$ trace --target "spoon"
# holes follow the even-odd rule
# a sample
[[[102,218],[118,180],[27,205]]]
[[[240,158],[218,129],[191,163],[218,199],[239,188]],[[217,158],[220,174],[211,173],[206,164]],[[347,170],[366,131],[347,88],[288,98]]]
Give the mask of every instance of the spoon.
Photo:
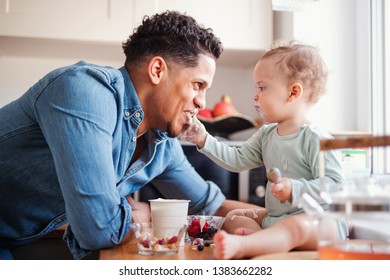
[[[279,169],[275,167],[272,168],[268,170],[266,175],[268,180],[272,182],[273,183],[278,183],[278,182],[281,177],[281,173]]]

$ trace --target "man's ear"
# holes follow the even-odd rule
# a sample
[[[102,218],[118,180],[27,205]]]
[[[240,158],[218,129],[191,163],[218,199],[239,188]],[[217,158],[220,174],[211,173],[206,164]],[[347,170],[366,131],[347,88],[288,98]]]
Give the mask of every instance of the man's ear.
[[[167,69],[167,65],[165,61],[162,57],[158,56],[154,56],[149,62],[148,67],[148,73],[152,83],[156,85],[157,84],[159,84],[163,75],[166,71]]]
[[[303,92],[303,87],[301,83],[299,82],[294,82],[290,87],[289,101],[293,101],[300,98],[302,96]]]

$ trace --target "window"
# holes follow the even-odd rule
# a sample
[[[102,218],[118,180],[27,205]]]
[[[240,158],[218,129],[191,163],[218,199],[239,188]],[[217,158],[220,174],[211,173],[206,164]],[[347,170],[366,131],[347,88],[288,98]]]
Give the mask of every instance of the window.
[[[389,95],[390,85],[390,3],[385,0],[370,0],[371,42],[371,91],[372,117],[371,115],[372,133],[375,135],[390,135],[390,97]],[[375,148],[372,153],[373,173],[380,174],[390,173],[390,147],[386,148]]]

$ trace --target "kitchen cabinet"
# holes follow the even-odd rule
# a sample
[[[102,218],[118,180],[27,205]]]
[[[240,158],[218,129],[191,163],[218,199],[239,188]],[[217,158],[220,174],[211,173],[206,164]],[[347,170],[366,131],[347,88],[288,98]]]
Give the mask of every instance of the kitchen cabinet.
[[[158,12],[162,12],[168,10],[176,10],[184,12],[193,17],[200,23],[209,28],[212,28],[215,34],[220,37],[224,45],[225,49],[234,50],[263,50],[268,49],[272,40],[273,30],[273,24],[271,0],[208,0],[199,0],[195,1],[185,0],[156,0],[152,1],[136,1],[135,18],[139,19],[146,14],[150,15]]]
[[[209,28],[213,29],[215,34],[220,37],[226,49],[235,50],[263,50],[269,47],[272,39],[272,15],[271,0],[210,0],[156,0],[152,1],[138,0],[69,0],[65,1],[59,0],[0,0],[0,36],[30,38],[70,40],[78,41],[119,43],[126,39],[132,32],[133,28],[139,25],[144,15],[149,15],[168,10],[178,10],[192,16],[200,23]]]
[[[127,38],[132,31],[134,24],[133,20],[134,4],[135,0],[68,0],[64,1],[60,0],[0,0],[0,36],[30,38],[53,39],[84,41],[107,42],[120,42]]]

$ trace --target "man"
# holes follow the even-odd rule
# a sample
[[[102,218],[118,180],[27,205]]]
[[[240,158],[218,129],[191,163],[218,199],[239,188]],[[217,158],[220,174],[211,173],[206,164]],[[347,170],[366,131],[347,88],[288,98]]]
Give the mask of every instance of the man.
[[[224,215],[234,207],[245,207],[244,203],[227,200],[215,184],[203,180],[191,167],[175,137],[188,128],[192,118],[198,110],[205,108],[205,91],[211,86],[216,66],[216,61],[222,52],[222,44],[209,29],[202,28],[190,17],[174,12],[167,12],[150,17],[145,17],[142,23],[123,45],[126,58],[125,66],[119,69],[97,66],[82,62],[53,71],[44,77],[17,100],[0,109],[0,258],[12,258],[12,250],[36,240],[63,224],[68,224],[64,237],[74,258],[81,259],[94,250],[111,247],[127,242],[131,238],[130,223],[150,221],[150,210],[147,204],[134,201],[131,194],[152,180],[164,197],[190,199],[189,214],[198,213]]]

